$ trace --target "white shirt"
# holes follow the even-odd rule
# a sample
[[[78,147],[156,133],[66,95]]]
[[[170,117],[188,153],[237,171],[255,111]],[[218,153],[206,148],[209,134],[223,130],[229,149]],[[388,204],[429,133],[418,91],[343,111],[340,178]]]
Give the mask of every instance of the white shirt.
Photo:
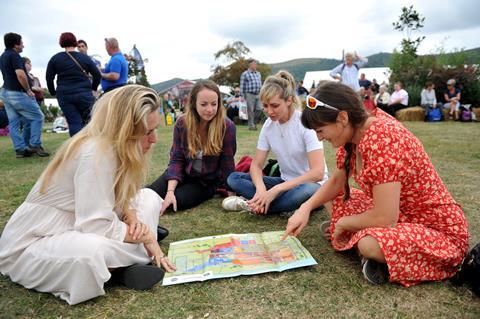
[[[350,67],[345,63],[343,63],[334,68],[330,73],[330,77],[336,78],[337,74],[341,76],[341,82],[351,87],[356,92],[360,90],[359,81],[359,68],[368,62],[368,58],[362,58],[361,60],[355,61]]]
[[[390,101],[395,101],[393,100],[401,99],[400,103],[403,105],[408,105],[408,92],[403,89],[398,90],[400,91],[394,91],[391,96],[390,99]]]
[[[272,150],[275,155],[280,167],[281,179],[288,181],[304,174],[310,170],[307,154],[318,149],[323,149],[323,142],[319,141],[314,130],[306,129],[301,122],[301,112],[296,110],[287,123],[281,124],[277,121],[272,121],[269,117],[265,122],[260,132],[257,149],[264,151],[268,151]],[[325,171],[323,180],[318,183],[323,184],[328,178],[328,170],[325,162]]]

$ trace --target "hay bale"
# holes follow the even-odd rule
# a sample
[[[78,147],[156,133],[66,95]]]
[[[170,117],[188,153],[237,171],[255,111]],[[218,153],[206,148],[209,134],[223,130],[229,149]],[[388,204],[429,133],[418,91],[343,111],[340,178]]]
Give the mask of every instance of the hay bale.
[[[395,117],[400,121],[424,121],[425,117],[425,112],[423,108],[419,106],[414,106],[416,107],[410,107],[403,109],[400,110],[395,113]]]
[[[480,107],[476,108],[472,108],[472,112],[474,113],[476,117],[476,121],[480,121]]]

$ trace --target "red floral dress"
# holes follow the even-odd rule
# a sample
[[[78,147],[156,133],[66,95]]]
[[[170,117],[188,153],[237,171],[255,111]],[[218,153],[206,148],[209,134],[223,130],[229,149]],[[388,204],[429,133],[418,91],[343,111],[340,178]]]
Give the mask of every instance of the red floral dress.
[[[462,210],[449,193],[433,166],[420,141],[399,122],[390,117],[377,115],[376,121],[367,129],[363,138],[357,146],[357,150],[361,157],[362,167],[355,171],[355,151],[350,161],[352,174],[360,189],[351,188],[351,197],[344,203],[342,194],[333,201],[332,230],[333,234],[335,224],[341,217],[365,212],[373,207],[373,186],[393,182],[401,182],[400,205],[400,212],[397,225],[393,228],[374,227],[364,229],[355,233],[347,232],[341,242],[331,242],[336,251],[351,249],[363,236],[370,235],[377,240],[385,256],[389,270],[391,282],[398,282],[407,287],[423,281],[445,279],[453,276],[467,251],[469,237],[466,220]],[[337,152],[337,168],[343,169],[346,152],[342,146]]]

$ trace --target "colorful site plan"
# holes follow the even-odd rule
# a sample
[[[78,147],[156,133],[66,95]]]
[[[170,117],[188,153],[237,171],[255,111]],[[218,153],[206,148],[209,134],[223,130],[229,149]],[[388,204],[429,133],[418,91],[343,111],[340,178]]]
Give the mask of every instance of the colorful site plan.
[[[168,254],[169,259],[178,267],[176,273],[166,273],[163,282],[164,286],[204,280],[232,277],[242,275],[250,275],[276,271],[278,272],[294,268],[316,265],[317,263],[310,253],[305,249],[297,238],[290,236],[282,242],[280,237],[285,233],[282,231],[242,234],[230,234],[185,240],[171,243]]]

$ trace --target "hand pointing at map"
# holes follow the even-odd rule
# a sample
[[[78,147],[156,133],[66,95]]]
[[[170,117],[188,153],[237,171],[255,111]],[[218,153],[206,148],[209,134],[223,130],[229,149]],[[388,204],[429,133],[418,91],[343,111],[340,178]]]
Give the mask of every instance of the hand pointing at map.
[[[296,210],[294,214],[289,218],[285,232],[281,239],[281,240],[285,240],[289,235],[295,236],[296,237],[303,229],[307,224],[309,219],[310,214],[309,210],[302,209],[302,207],[301,207],[297,210]]]

